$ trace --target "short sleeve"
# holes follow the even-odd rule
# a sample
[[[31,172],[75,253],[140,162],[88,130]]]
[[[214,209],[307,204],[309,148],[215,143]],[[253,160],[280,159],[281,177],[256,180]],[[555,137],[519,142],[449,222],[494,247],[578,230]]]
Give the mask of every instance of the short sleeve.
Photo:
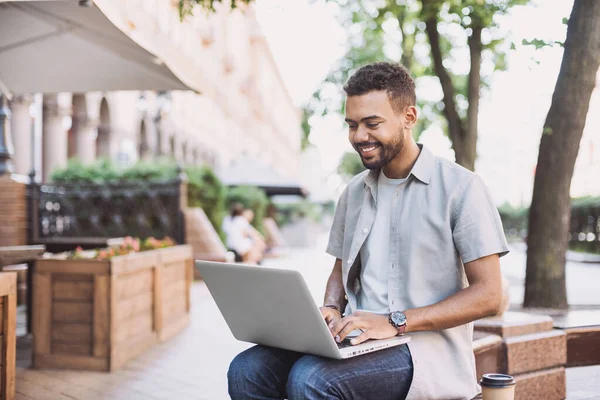
[[[460,256],[465,264],[471,261],[497,253],[501,257],[509,252],[501,220],[488,188],[477,174],[475,175],[465,189],[454,211],[453,239]]]
[[[348,186],[341,195],[336,207],[328,244],[326,251],[329,254],[339,259],[343,259],[343,248],[345,229],[345,224],[346,212],[348,204]]]

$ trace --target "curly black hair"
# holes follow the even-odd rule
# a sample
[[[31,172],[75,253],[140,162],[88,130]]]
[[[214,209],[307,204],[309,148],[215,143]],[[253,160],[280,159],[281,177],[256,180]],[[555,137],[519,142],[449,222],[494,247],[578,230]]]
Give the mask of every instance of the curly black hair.
[[[396,113],[401,113],[409,106],[414,106],[416,103],[415,84],[407,69],[401,65],[387,62],[377,62],[362,67],[353,74],[343,88],[348,96],[359,96],[374,91],[385,91],[392,106]]]

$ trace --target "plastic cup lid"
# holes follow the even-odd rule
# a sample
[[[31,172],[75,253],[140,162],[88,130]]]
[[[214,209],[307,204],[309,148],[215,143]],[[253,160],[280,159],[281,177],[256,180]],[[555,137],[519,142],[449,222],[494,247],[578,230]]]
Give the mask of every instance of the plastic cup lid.
[[[504,387],[508,387],[516,384],[516,382],[511,375],[500,374],[494,373],[484,374],[480,382],[481,386],[492,387],[497,387],[499,388]]]

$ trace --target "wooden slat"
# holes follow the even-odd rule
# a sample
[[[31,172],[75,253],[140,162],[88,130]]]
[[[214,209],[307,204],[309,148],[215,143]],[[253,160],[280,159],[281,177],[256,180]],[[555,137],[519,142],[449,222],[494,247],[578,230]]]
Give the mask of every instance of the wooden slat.
[[[161,249],[159,254],[161,265],[169,264],[175,262],[179,262],[183,260],[192,258],[192,249],[190,245],[179,245],[169,248]]]
[[[34,332],[33,341],[33,353],[39,355],[49,354],[50,350],[52,311],[51,288],[51,276],[48,274],[35,273],[33,277],[33,300],[32,321],[33,327],[32,332]]]
[[[186,286],[185,291],[186,289],[186,310],[189,314],[190,311],[191,303],[191,286],[194,279],[194,272],[195,270],[194,263],[193,259],[189,259],[187,262],[187,269]]]
[[[155,331],[149,334],[143,334],[133,337],[122,343],[117,344],[112,348],[110,370],[114,371],[119,368],[128,361],[136,357],[158,342],[158,337]]]
[[[5,315],[3,314],[4,310],[4,296],[1,296],[0,299],[2,300],[2,304],[0,304],[0,316]],[[0,333],[3,332],[4,326],[4,319],[2,318],[0,318]]]
[[[108,354],[110,327],[110,278],[107,276],[96,276],[95,280],[94,289],[93,318],[93,355],[97,357],[106,357]]]
[[[106,274],[110,272],[110,261],[82,260],[63,260],[41,259],[36,260],[36,272],[41,273],[77,274],[87,275]]]
[[[81,356],[91,356],[91,343],[71,343],[51,342],[51,351],[53,355],[58,354],[70,355]]]
[[[181,332],[183,329],[189,325],[190,318],[189,314],[182,314],[176,321],[172,321],[164,327],[160,333],[160,341],[164,342],[170,339],[174,336]]]
[[[186,266],[187,265],[183,262],[173,264],[169,265],[162,268],[162,275],[164,284],[168,285],[172,283],[181,281],[185,281],[187,275]]]
[[[52,322],[77,323],[92,323],[92,303],[57,302],[52,302]]]
[[[4,365],[4,349],[2,345],[0,345],[0,365]],[[0,344],[4,343],[4,335],[0,335]]]
[[[67,274],[53,273],[52,278],[53,282],[93,282],[95,274]]]
[[[151,291],[153,286],[153,273],[151,268],[134,273],[120,276],[116,279],[116,286],[115,290],[117,299],[122,299],[132,297],[141,293]]]
[[[17,272],[0,272],[1,279],[0,280],[0,296],[5,296],[12,293],[16,293],[17,276]]]
[[[116,333],[115,342],[120,343],[129,339],[133,337],[138,336],[145,334],[150,334],[153,330],[153,314],[149,312],[148,313],[142,314],[128,320],[120,321],[118,323],[118,328]]]
[[[93,292],[93,282],[79,282],[57,281],[55,280],[52,285],[53,300],[84,300],[91,301]]]
[[[80,323],[54,323],[52,326],[52,340],[61,342],[84,343],[88,343],[89,346],[92,341],[92,326],[88,323],[84,324]]]
[[[172,321],[177,319],[183,315],[187,313],[186,302],[186,296],[182,293],[176,297],[172,297],[172,298],[164,302],[163,309],[163,319],[164,329]]]
[[[163,301],[168,301],[173,298],[186,295],[186,281],[187,280],[183,279],[178,281],[167,284],[163,286]]]
[[[148,291],[129,298],[120,300],[117,304],[116,314],[117,313],[116,319],[119,321],[133,317],[142,313],[150,312],[153,308],[154,304],[154,293],[149,291]]]
[[[2,317],[5,321],[2,341],[0,342],[5,351],[2,357],[3,372],[2,375],[2,387],[0,391],[3,399],[13,399],[15,394],[16,354],[16,308],[17,304],[16,291],[16,286],[14,292],[5,297],[5,302]],[[15,274],[12,278],[16,281],[16,272],[11,274]]]
[[[59,354],[45,355],[41,355],[34,355],[33,362],[35,368],[44,369],[62,368],[75,369],[80,369],[104,371],[108,371],[108,359],[105,357],[100,358]]]
[[[158,258],[158,252],[154,251],[146,251],[139,253],[134,253],[129,255],[113,258],[111,268],[112,274],[117,275],[124,275],[134,273],[140,271],[157,267],[159,261]]]
[[[162,266],[160,266],[154,270],[154,310],[153,308],[154,316],[154,331],[161,332],[163,326],[162,309],[163,289],[163,285],[162,274],[163,270]]]

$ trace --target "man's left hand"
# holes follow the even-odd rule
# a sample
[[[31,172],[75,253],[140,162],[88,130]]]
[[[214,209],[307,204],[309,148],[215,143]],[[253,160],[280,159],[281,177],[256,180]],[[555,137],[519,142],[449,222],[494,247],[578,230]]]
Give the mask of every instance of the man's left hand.
[[[358,311],[334,323],[330,328],[336,341],[339,343],[343,341],[349,333],[358,328],[364,332],[350,341],[352,345],[357,345],[369,339],[386,339],[396,336],[398,332],[390,323],[388,319],[388,315],[383,315],[362,311]]]

